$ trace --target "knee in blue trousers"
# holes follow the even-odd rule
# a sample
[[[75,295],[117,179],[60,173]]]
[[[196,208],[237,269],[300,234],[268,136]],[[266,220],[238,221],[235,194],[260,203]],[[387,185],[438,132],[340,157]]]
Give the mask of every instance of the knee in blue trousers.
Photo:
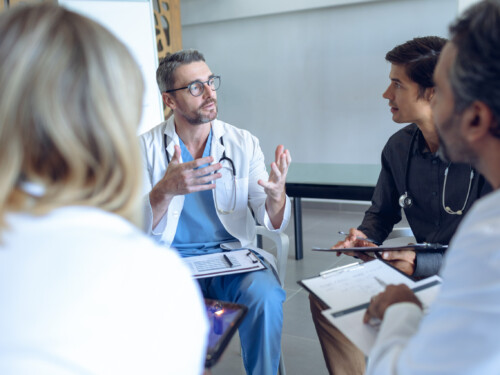
[[[199,280],[200,286],[204,296],[208,298],[217,299],[245,305],[249,310],[239,329],[244,365],[248,375],[277,375],[281,350],[281,337],[283,321],[283,304],[286,295],[269,264],[267,269],[254,272],[217,277]]]

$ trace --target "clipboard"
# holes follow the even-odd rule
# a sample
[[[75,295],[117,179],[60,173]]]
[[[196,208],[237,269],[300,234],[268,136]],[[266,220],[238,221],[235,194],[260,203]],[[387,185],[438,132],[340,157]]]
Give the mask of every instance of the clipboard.
[[[380,260],[376,259],[368,262],[355,263],[325,271],[314,277],[296,281],[329,308],[321,313],[360,349],[367,355],[374,343],[378,332],[376,327],[362,322],[363,315],[370,302],[371,297],[383,291],[386,284],[405,284],[415,292],[424,305],[428,306],[437,294],[441,281],[439,275],[417,281],[390,265]]]
[[[216,364],[239,327],[248,310],[247,306],[218,300],[205,299],[205,303],[207,315],[210,326],[207,347],[207,353],[205,359],[205,368],[209,368]]]
[[[437,243],[416,243],[418,244],[413,244],[393,246],[364,247],[345,248],[339,249],[333,249],[317,247],[312,248],[313,251],[338,252],[371,252],[394,251],[402,251],[406,250],[418,252],[441,252],[445,251],[448,247],[448,245],[444,245]]]
[[[249,249],[240,249],[238,250],[226,251],[183,258],[184,263],[186,264],[191,272],[193,278],[198,279],[232,274],[256,271],[268,268],[255,253]]]

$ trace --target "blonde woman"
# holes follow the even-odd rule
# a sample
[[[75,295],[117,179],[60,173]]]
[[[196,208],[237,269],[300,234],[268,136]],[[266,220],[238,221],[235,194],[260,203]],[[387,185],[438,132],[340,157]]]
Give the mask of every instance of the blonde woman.
[[[127,49],[105,29],[88,19],[57,6],[45,5],[16,7],[0,16],[0,199],[0,374],[199,374],[203,371],[207,326],[203,304],[198,290],[178,256],[169,249],[157,247],[131,223],[140,224],[141,165],[136,133],[141,113],[143,88],[141,73]]]

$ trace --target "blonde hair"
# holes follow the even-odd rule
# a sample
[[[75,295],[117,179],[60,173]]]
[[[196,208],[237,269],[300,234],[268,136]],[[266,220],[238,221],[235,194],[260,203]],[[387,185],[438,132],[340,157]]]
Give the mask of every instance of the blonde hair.
[[[37,214],[43,214],[57,207],[72,205],[95,206],[122,216],[139,225],[139,205],[141,190],[141,161],[136,133],[142,110],[143,82],[140,70],[126,47],[102,26],[82,16],[51,3],[31,6],[19,6],[0,15],[0,87],[2,91],[0,102],[0,158],[2,165],[0,183],[0,231],[5,225],[5,214],[10,211],[25,211]],[[34,194],[22,186],[26,182],[41,188],[42,194]]]

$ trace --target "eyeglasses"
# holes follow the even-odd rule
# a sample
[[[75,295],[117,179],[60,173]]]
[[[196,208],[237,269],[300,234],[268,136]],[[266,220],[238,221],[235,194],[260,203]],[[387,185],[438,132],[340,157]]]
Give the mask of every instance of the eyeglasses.
[[[208,85],[212,91],[216,91],[220,85],[220,76],[211,76],[208,80],[204,82],[200,81],[195,81],[184,87],[179,88],[165,91],[167,93],[173,92],[184,89],[188,89],[191,94],[196,97],[203,94],[205,88],[205,84],[209,84]]]

